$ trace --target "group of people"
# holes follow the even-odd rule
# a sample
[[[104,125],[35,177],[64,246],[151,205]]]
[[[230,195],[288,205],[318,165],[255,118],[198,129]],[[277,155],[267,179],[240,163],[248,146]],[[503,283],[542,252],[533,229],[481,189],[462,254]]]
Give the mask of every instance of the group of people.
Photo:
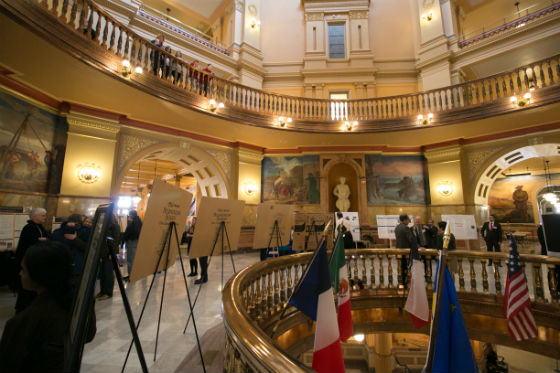
[[[159,50],[153,51],[150,55],[152,62],[152,70],[154,75],[162,77],[166,79],[171,79],[174,84],[182,81],[182,76],[183,70],[179,62],[183,58],[182,53],[178,50],[174,53],[170,46],[164,45],[165,39],[164,34],[160,34],[150,42],[156,46],[163,49],[166,53],[160,53]],[[188,78],[191,86],[194,91],[201,95],[209,96],[212,82],[214,74],[213,69],[211,64],[207,64],[203,68],[201,63],[197,60],[193,60],[188,66]],[[169,56],[175,56],[174,60]]]

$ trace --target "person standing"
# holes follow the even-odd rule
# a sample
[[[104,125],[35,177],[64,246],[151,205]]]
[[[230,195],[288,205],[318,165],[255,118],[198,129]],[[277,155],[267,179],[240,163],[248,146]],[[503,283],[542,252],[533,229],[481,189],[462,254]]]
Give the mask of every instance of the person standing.
[[[192,242],[196,220],[196,217],[194,217],[190,226],[187,231],[185,231],[181,240],[181,244],[187,244],[187,255],[191,254],[190,253],[190,247]],[[197,260],[189,257],[190,271],[188,277],[193,277],[198,275],[198,269]]]
[[[439,228],[434,225],[433,219],[429,219],[427,224],[423,225],[425,237],[426,239],[426,248],[436,248],[438,229]]]
[[[87,229],[81,226],[83,218],[81,214],[71,214],[61,226],[60,228],[54,231],[51,237],[52,240],[59,242],[67,246],[71,251],[74,262],[74,272],[75,280],[77,281],[82,272],[84,265],[89,237],[91,229]]]
[[[420,216],[416,216],[415,218],[414,216],[414,225],[412,229],[415,237],[420,248],[427,248],[427,241],[425,233],[425,227],[422,222],[422,218]]]
[[[111,255],[116,255],[118,252],[118,245],[120,241],[120,227],[117,218],[113,214],[107,228],[107,235],[105,244],[102,248],[99,271],[100,285],[100,292],[95,297],[96,299],[103,300],[111,298],[113,294],[114,282],[114,275]]]
[[[493,214],[491,214],[488,221],[484,223],[481,229],[481,234],[484,239],[486,243],[488,253],[489,252],[500,252],[502,248],[500,248],[503,236],[502,229],[500,223],[496,221],[496,216]],[[492,265],[492,260],[489,260],[488,266]]]
[[[127,226],[123,235],[122,240],[125,246],[126,250],[126,254],[128,271],[128,275],[130,276],[134,259],[136,248],[138,244],[138,241],[142,227],[142,223],[136,211],[134,210],[130,210],[127,219]]]
[[[21,263],[29,247],[37,243],[47,241],[49,237],[49,235],[43,225],[47,219],[46,210],[42,208],[34,208],[29,215],[30,219],[23,228],[21,232],[16,250],[16,266],[14,275],[17,277],[15,280],[17,294],[17,298],[15,307],[16,313],[23,311],[33,300],[35,297],[35,292],[27,290],[22,287],[21,280],[19,274],[21,267]]]
[[[395,227],[396,248],[406,249],[410,249],[412,245],[413,240],[415,239],[411,229],[409,227],[410,219],[407,214],[400,214],[399,219],[400,223]],[[406,255],[403,255],[401,261],[401,273],[403,286],[406,288],[406,281],[408,273],[408,263]]]

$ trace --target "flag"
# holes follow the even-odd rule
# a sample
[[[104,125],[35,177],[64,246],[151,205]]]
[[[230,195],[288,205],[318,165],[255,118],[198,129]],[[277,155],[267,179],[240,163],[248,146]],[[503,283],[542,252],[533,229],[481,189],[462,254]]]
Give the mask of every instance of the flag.
[[[435,343],[435,349],[432,369],[432,373],[444,373],[448,372],[461,373],[469,373],[478,372],[478,368],[476,362],[456,293],[455,287],[450,273],[446,265],[442,291],[440,300],[441,304],[439,316],[439,321]],[[432,310],[435,314],[435,303],[434,301]],[[436,270],[436,280],[438,277]]]
[[[292,296],[289,303],[301,311],[316,322],[312,369],[319,373],[328,372],[345,372],[344,364],[338,329],[337,318],[330,278],[328,260],[326,250],[326,241],[324,240],[316,252],[299,286]]]
[[[411,280],[408,297],[404,308],[411,316],[414,327],[418,329],[429,323],[429,308],[426,291],[425,274],[424,265],[420,259],[418,252],[418,247],[416,239],[415,237],[412,242],[411,253],[412,262],[411,275]]]
[[[526,340],[537,336],[537,326],[532,312],[526,279],[519,261],[519,254],[514,236],[510,233],[510,251],[508,263],[508,270],[504,298],[504,315],[508,321],[508,329],[511,336],[517,341]]]
[[[344,241],[341,233],[339,235],[331,258],[330,267],[330,275],[331,279],[334,283],[334,288],[338,295],[338,326],[341,340],[345,341],[353,335],[353,327],[351,311],[350,292],[350,286],[348,278],[348,273],[346,263],[344,247]]]

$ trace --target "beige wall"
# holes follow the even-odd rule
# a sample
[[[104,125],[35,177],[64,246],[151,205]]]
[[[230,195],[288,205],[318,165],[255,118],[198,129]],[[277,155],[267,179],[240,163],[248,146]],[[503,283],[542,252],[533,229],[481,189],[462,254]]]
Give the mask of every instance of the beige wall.
[[[304,24],[303,11],[299,0],[289,0],[275,1],[265,0],[261,2],[262,11],[261,26],[261,48],[264,58],[264,62],[302,62],[304,53]]]
[[[370,46],[376,59],[415,58],[416,30],[414,21],[414,11],[409,1],[403,0],[377,0],[371,2],[369,11],[370,15],[369,20]]]

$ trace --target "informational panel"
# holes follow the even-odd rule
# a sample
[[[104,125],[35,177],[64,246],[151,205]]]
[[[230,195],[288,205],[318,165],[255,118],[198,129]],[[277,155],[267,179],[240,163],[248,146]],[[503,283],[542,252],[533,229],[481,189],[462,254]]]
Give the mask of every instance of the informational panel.
[[[29,214],[0,214],[0,251],[11,250],[15,250],[17,246],[22,229],[26,225],[29,218]]]
[[[21,233],[21,232],[29,219],[30,219],[28,214],[17,214],[16,216],[15,214],[14,231],[14,247],[17,247]]]
[[[296,251],[304,251],[315,250],[322,240],[324,231],[329,221],[331,221],[327,233],[327,248],[332,248],[334,221],[333,217],[329,214],[313,213],[296,213],[294,219],[294,229],[292,249]]]
[[[398,224],[400,224],[399,215],[376,215],[377,224],[378,232],[378,237],[381,239],[395,239],[395,229]],[[413,220],[412,216],[409,216],[410,222],[408,227],[413,227]]]
[[[337,213],[334,214],[335,228],[335,235],[337,235],[339,231],[339,225],[344,224],[351,233],[354,241],[358,241],[361,239],[359,219],[358,212],[342,212],[343,217],[340,219],[337,218]]]
[[[474,240],[478,239],[475,219],[473,215],[442,215],[442,221],[449,222],[450,226],[450,232],[454,235],[456,239],[470,240]]]
[[[148,203],[130,276],[130,281],[133,282],[153,274],[159,258],[163,250],[167,250],[167,245],[164,245],[170,222],[175,222],[180,239],[186,220],[189,206],[192,198],[192,194],[186,191],[160,180],[154,180],[152,191]],[[157,271],[161,271],[168,268],[174,264],[178,251],[177,243],[174,236],[172,236],[169,254],[169,259],[166,268],[166,262],[167,252],[164,251],[160,262]]]
[[[237,250],[240,234],[244,201],[203,197],[200,203],[199,212],[195,227],[189,255],[190,259],[211,255],[221,255],[222,251],[222,243],[221,239],[218,235],[221,224],[224,223],[228,235],[223,237],[224,247],[225,251],[228,252],[226,238],[229,238],[230,249],[233,251]],[[212,253],[212,250],[215,242],[216,244]]]
[[[544,228],[545,241],[547,249],[547,253],[549,256],[560,257],[560,229],[558,229],[560,226],[560,214],[544,214],[540,217]]]
[[[253,248],[258,249],[265,248],[277,246],[277,235],[279,232],[280,245],[284,246],[288,244],[290,239],[290,235],[294,220],[293,211],[293,206],[289,205],[265,204],[260,204],[257,209],[257,215]],[[275,222],[277,222],[279,230],[278,232],[274,232],[274,236],[272,236]]]

